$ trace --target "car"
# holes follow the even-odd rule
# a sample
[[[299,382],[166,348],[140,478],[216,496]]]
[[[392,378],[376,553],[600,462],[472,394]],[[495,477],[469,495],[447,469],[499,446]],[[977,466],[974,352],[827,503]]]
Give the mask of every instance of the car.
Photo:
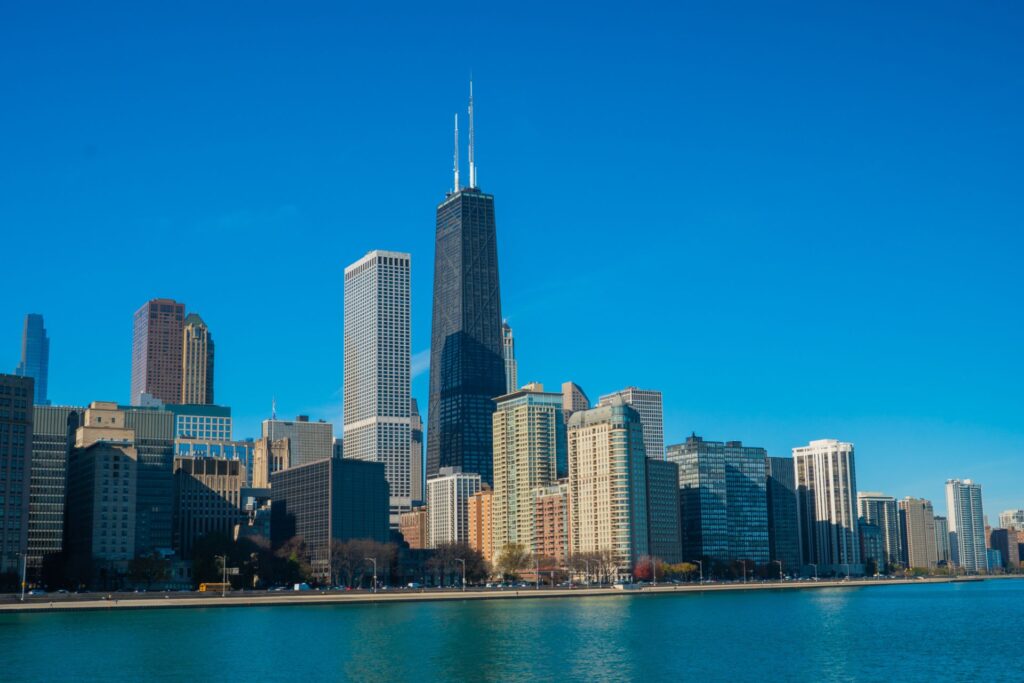
[[[418,582],[409,582],[407,585],[408,588],[413,589],[418,589],[422,588],[422,584]]]
[[[42,589],[35,589],[28,591],[28,595],[35,597],[43,596],[48,595],[46,591]]]

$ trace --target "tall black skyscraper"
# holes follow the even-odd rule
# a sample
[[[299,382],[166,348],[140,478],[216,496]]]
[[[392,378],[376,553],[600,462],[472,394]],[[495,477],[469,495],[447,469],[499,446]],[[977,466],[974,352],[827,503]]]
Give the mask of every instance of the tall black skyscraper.
[[[461,467],[464,472],[479,473],[484,483],[493,484],[492,415],[495,409],[494,398],[507,393],[502,345],[501,312],[494,204],[494,197],[476,188],[476,171],[473,155],[473,110],[471,86],[470,97],[470,187],[460,188],[458,177],[458,133],[456,121],[455,188],[437,208],[427,445],[427,477],[435,477],[441,467]]]

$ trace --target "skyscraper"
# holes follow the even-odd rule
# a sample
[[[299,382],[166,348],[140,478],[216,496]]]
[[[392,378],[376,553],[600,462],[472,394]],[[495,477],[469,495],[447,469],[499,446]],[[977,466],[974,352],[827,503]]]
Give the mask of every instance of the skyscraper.
[[[846,575],[862,573],[864,569],[861,558],[856,499],[857,495],[853,444],[830,439],[812,441],[808,446],[793,448],[793,454],[798,491],[798,509],[801,528],[801,539],[804,564],[817,566],[820,573],[833,572]]]
[[[605,405],[573,414],[568,426],[570,537],[571,555],[610,552],[616,566],[612,573],[618,576],[630,575],[635,564],[642,557],[649,555],[649,539],[646,456],[640,415],[620,397],[613,397]]]
[[[148,554],[156,550],[171,550],[173,542],[173,515],[174,493],[173,463],[174,457],[174,414],[166,410],[154,408],[113,406],[115,410],[122,411],[124,426],[134,432],[134,446],[137,462],[137,484],[135,534],[135,551],[140,554]]]
[[[464,473],[479,473],[484,482],[492,484],[492,428],[493,398],[507,393],[502,348],[501,313],[494,197],[477,189],[473,152],[472,95],[470,101],[470,184],[465,188],[459,186],[457,144],[454,189],[437,208],[427,442],[427,477],[432,479],[442,467],[460,467]]]
[[[289,439],[289,467],[295,467],[326,459],[332,458],[334,454],[333,424],[322,420],[311,422],[307,416],[299,415],[294,422],[275,419],[264,420],[262,424],[262,437],[277,441],[281,439]]]
[[[978,572],[987,569],[985,526],[983,510],[981,486],[970,480],[951,479],[946,482],[947,516],[949,530],[951,555],[953,563],[967,572]]]
[[[899,522],[896,498],[877,492],[858,492],[857,497],[858,513],[860,518],[866,523],[878,527],[881,532],[883,540],[884,554],[881,558],[874,558],[882,560],[877,568],[879,572],[886,572],[888,566],[904,562],[903,556],[904,550]]]
[[[132,371],[130,401],[131,405],[143,405],[143,393],[167,404],[179,403],[182,393],[182,348],[185,311],[184,305],[169,299],[154,299],[142,305],[134,314],[132,357]]]
[[[66,491],[68,459],[75,440],[75,433],[83,418],[82,408],[36,405],[34,409],[28,531],[28,565],[30,569],[40,567],[46,557],[59,554],[63,548],[64,513]]]
[[[1024,530],[1024,510],[1020,509],[1016,510],[1007,510],[1000,513],[999,518],[1000,527],[1006,529],[1014,529],[1020,531]]]
[[[48,376],[49,342],[42,315],[30,313],[26,315],[23,330],[21,353],[21,359],[14,374],[23,377],[30,377],[35,380],[34,389],[34,400],[36,405],[49,405],[48,394]]]
[[[33,422],[33,388],[34,380],[30,377],[0,374],[0,433],[0,573],[5,572],[20,574],[22,559],[27,550],[29,517]]]
[[[427,481],[428,547],[433,549],[442,544],[469,542],[470,538],[469,515],[469,501],[474,494],[481,490],[481,478],[479,474],[462,472],[457,468],[447,467],[441,469],[437,476]]]
[[[591,407],[590,400],[580,386],[570,381],[562,384],[563,406],[563,413],[567,422],[573,413],[582,410],[586,410]]]
[[[425,489],[424,462],[423,424],[416,399],[411,399],[410,418],[410,480],[411,496],[414,505],[421,505],[426,499]]]
[[[937,560],[940,565],[948,565],[951,560],[951,554],[948,523],[947,518],[942,516],[934,516],[936,538]]]
[[[506,379],[506,393],[513,393],[518,387],[518,383],[517,364],[515,354],[515,347],[513,331],[506,319],[502,324],[502,333],[503,355],[505,367]]]
[[[598,405],[606,405],[610,399],[616,396],[620,397],[629,405],[638,411],[643,427],[645,448],[648,458],[655,459],[665,459],[662,395],[661,391],[639,389],[635,387],[629,387],[623,390],[609,394],[600,397]]]
[[[932,503],[927,500],[907,497],[898,502],[902,543],[904,550],[904,566],[909,568],[932,569],[937,566],[938,558],[935,524]]]
[[[528,384],[522,389],[496,399],[497,408],[493,416],[494,478],[492,512],[494,555],[499,558],[505,545],[518,544],[533,551],[535,513],[533,502],[533,489],[553,485],[557,480],[556,471],[558,461],[565,461],[566,449],[565,423],[561,413],[561,394],[544,392],[540,384]]]
[[[180,404],[202,404],[206,405],[214,403],[214,343],[213,338],[206,324],[198,314],[189,313],[183,322],[182,361],[182,380]]]
[[[649,556],[668,563],[677,563],[683,561],[681,541],[681,515],[679,479],[679,466],[675,463],[651,458],[647,463],[647,489],[649,536]]]
[[[740,441],[712,442],[692,434],[685,443],[669,446],[667,460],[678,464],[682,517],[682,552],[686,560],[706,558],[719,563],[747,561],[745,570],[753,570],[755,565],[766,565],[769,561],[769,530],[767,498],[766,452],[764,448],[744,446]]]
[[[768,457],[766,461],[767,484],[766,490],[769,531],[769,557],[772,562],[782,562],[781,573],[786,574],[797,574],[800,570],[802,561],[797,506],[797,499],[794,463],[791,457]]]
[[[410,254],[379,250],[370,252],[344,270],[344,428],[345,458],[383,463],[390,488],[390,523],[392,528],[398,529],[401,514],[412,509],[410,412],[411,408],[410,387]]]

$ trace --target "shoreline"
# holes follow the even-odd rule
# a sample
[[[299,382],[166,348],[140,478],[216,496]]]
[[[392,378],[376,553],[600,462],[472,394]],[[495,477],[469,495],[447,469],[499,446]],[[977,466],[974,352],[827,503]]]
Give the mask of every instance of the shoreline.
[[[700,594],[716,592],[814,590],[838,588],[854,589],[885,586],[926,585],[971,582],[1017,578],[1007,577],[949,577],[922,579],[809,581],[774,583],[683,585],[646,586],[641,589],[620,590],[608,587],[596,588],[543,588],[539,590],[531,588],[512,589],[423,591],[419,592],[399,590],[375,593],[321,593],[317,592],[239,593],[222,597],[217,595],[180,597],[170,594],[166,597],[126,598],[81,600],[65,597],[50,600],[35,598],[31,601],[0,604],[0,614],[15,613],[157,609],[181,609],[211,607],[248,607],[374,604],[471,600],[498,600],[599,597],[618,596],[622,597],[675,594]]]

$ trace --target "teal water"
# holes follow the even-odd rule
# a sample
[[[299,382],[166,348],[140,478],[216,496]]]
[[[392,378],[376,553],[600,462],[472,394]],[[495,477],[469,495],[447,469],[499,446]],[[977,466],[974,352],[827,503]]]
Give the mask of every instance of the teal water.
[[[893,586],[867,588],[616,597],[334,606],[203,609],[0,615],[0,681],[70,681],[189,680],[193,681],[448,680],[705,680],[820,680],[849,681],[1020,680],[1018,625],[1024,603],[1024,580],[964,584]]]

